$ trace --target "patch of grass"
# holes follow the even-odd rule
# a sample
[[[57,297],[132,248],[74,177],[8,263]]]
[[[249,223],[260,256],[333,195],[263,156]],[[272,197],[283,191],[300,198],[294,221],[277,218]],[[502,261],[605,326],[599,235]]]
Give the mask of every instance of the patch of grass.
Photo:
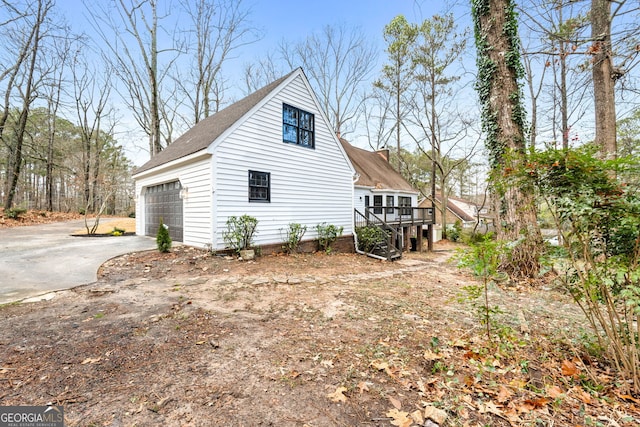
[[[0,304],[0,310],[7,307],[19,305],[20,303],[20,301],[15,301],[11,302]]]

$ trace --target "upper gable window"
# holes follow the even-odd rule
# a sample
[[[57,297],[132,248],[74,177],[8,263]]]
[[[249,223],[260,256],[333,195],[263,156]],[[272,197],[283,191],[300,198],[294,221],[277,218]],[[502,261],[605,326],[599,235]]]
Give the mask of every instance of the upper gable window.
[[[315,148],[314,131],[314,114],[299,109],[283,103],[283,140],[284,142],[298,145],[310,148]]]

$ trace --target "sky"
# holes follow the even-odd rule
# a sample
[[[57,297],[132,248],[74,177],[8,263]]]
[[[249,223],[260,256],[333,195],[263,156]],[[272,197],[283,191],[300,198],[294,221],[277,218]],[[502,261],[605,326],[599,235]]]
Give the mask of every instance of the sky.
[[[250,19],[251,25],[259,30],[262,37],[256,42],[243,47],[235,52],[236,58],[227,66],[236,71],[227,76],[231,86],[235,75],[238,79],[237,86],[242,87],[243,71],[246,64],[275,51],[283,39],[294,43],[304,40],[309,34],[321,31],[326,25],[344,25],[348,27],[359,27],[370,41],[378,46],[379,53],[379,65],[375,68],[374,75],[378,73],[385,58],[384,49],[383,28],[395,17],[402,14],[411,22],[419,22],[435,14],[443,12],[444,2],[435,0],[277,0],[244,0],[245,7],[251,8]],[[85,31],[88,35],[95,32],[87,23],[87,11],[80,0],[58,0],[56,3],[59,10],[64,15],[74,31]],[[148,160],[146,135],[133,136],[132,129],[121,129],[121,136],[117,136],[118,141],[124,146],[128,157],[138,166]],[[121,128],[136,127],[132,118],[123,117]],[[468,5],[465,1],[458,12],[464,13]],[[243,94],[236,94],[234,98],[239,99]]]

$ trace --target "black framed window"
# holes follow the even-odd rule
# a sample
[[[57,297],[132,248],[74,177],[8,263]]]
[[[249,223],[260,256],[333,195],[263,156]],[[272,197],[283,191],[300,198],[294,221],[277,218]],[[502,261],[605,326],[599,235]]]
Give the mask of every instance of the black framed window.
[[[382,195],[374,195],[373,198],[374,214],[382,214],[382,203],[383,199]]]
[[[252,171],[250,169],[248,178],[249,184],[249,202],[270,202],[270,173],[266,172]]]
[[[393,214],[394,212],[394,196],[392,195],[387,195],[386,200],[387,211],[386,209],[387,214]]]
[[[398,197],[398,206],[401,207],[406,208],[406,207],[410,208],[411,206],[411,197],[399,196]],[[401,215],[411,215],[411,209],[401,209]]]
[[[311,148],[315,148],[315,140],[314,136],[315,120],[313,114],[283,103],[283,140],[285,143],[289,143]]]

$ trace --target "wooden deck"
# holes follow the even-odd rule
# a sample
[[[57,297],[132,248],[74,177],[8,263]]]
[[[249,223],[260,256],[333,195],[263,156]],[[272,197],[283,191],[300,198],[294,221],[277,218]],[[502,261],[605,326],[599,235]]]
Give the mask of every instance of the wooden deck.
[[[355,209],[355,226],[356,234],[361,227],[378,227],[386,233],[386,241],[379,241],[375,249],[367,254],[379,258],[386,259],[390,261],[401,257],[403,252],[411,249],[412,232],[416,239],[415,245],[422,251],[422,232],[423,226],[427,226],[429,230],[435,219],[434,208],[402,207],[366,207],[364,213]],[[429,238],[428,250],[432,250],[432,242]]]
[[[364,213],[356,216],[356,227],[360,226],[377,225],[383,223],[395,227],[403,227],[427,225],[434,224],[435,222],[434,208],[430,207],[425,208],[413,207],[366,207]]]

